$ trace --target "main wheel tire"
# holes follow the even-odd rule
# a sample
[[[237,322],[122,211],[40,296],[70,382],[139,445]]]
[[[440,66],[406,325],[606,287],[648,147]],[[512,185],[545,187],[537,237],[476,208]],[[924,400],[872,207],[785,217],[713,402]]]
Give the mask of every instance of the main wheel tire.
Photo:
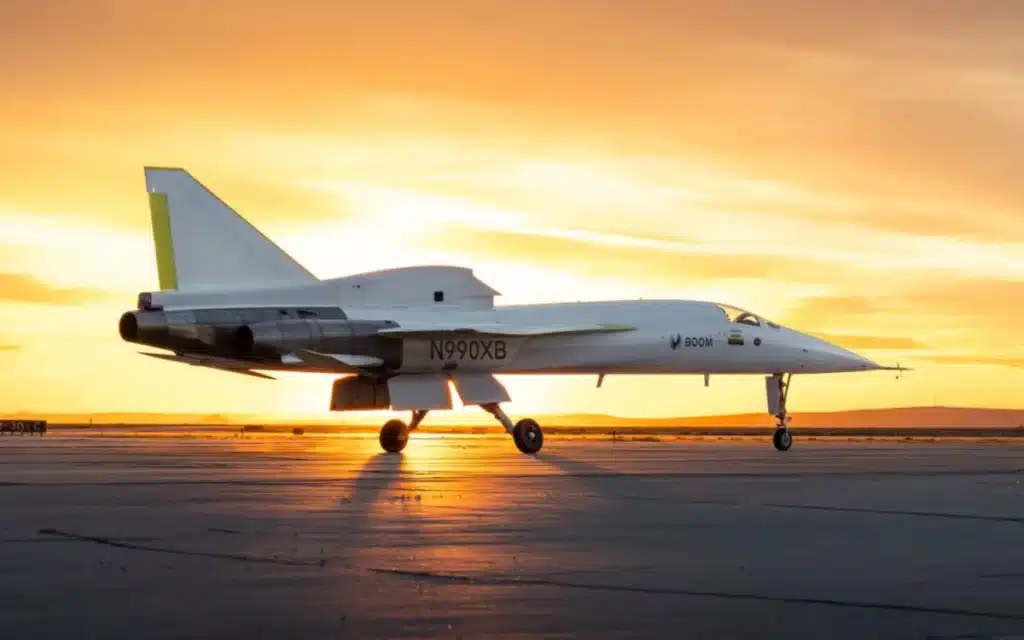
[[[397,453],[402,451],[405,447],[409,438],[409,430],[406,424],[400,420],[394,419],[385,423],[381,429],[379,437],[380,446],[388,453]]]
[[[773,436],[773,444],[776,449],[780,451],[788,451],[792,445],[792,436],[788,429],[777,429]]]
[[[513,439],[517,448],[524,454],[533,454],[538,452],[543,446],[543,433],[538,423],[531,419],[525,418],[518,421],[515,425],[512,432]]]

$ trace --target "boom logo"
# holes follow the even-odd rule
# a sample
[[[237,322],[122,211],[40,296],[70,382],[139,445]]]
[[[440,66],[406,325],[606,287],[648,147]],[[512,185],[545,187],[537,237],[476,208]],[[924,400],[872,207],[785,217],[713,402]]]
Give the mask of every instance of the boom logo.
[[[504,360],[508,354],[505,340],[431,340],[429,360]]]

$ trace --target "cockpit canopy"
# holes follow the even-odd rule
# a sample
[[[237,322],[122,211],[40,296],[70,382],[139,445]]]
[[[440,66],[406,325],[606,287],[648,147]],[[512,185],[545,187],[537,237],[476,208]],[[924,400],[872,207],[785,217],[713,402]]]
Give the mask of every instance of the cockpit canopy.
[[[752,326],[767,326],[776,329],[780,329],[779,325],[753,313],[730,305],[721,304],[717,304],[718,308],[722,311],[730,323],[739,324],[744,324]]]

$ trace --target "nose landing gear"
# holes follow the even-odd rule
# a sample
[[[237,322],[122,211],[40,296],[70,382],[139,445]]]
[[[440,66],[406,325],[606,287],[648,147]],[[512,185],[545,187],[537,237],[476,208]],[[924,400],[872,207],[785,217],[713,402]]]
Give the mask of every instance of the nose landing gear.
[[[786,404],[792,374],[777,373],[766,378],[767,397],[769,413],[777,418],[778,422],[772,439],[774,447],[779,451],[788,451],[792,445],[792,436],[788,429],[788,423],[790,419],[787,413]]]

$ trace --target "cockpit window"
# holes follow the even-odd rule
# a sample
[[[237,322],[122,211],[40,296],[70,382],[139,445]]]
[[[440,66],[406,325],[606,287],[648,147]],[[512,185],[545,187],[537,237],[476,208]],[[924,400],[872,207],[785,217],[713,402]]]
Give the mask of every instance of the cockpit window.
[[[754,326],[760,326],[761,324],[760,319],[755,315],[749,312],[745,312],[736,317],[733,322],[743,324],[748,324]]]
[[[742,324],[753,326],[759,326],[766,325],[774,329],[779,329],[781,325],[768,321],[753,313],[730,305],[718,304],[718,306],[723,312],[731,323]]]
[[[729,322],[733,322],[738,316],[745,312],[744,310],[729,306],[728,305],[718,304],[719,309],[725,314]]]
[[[718,304],[717,306],[723,311],[731,323],[735,323],[742,322],[746,324],[758,324],[757,316],[743,309],[728,305]],[[754,322],[750,322],[752,318]]]

